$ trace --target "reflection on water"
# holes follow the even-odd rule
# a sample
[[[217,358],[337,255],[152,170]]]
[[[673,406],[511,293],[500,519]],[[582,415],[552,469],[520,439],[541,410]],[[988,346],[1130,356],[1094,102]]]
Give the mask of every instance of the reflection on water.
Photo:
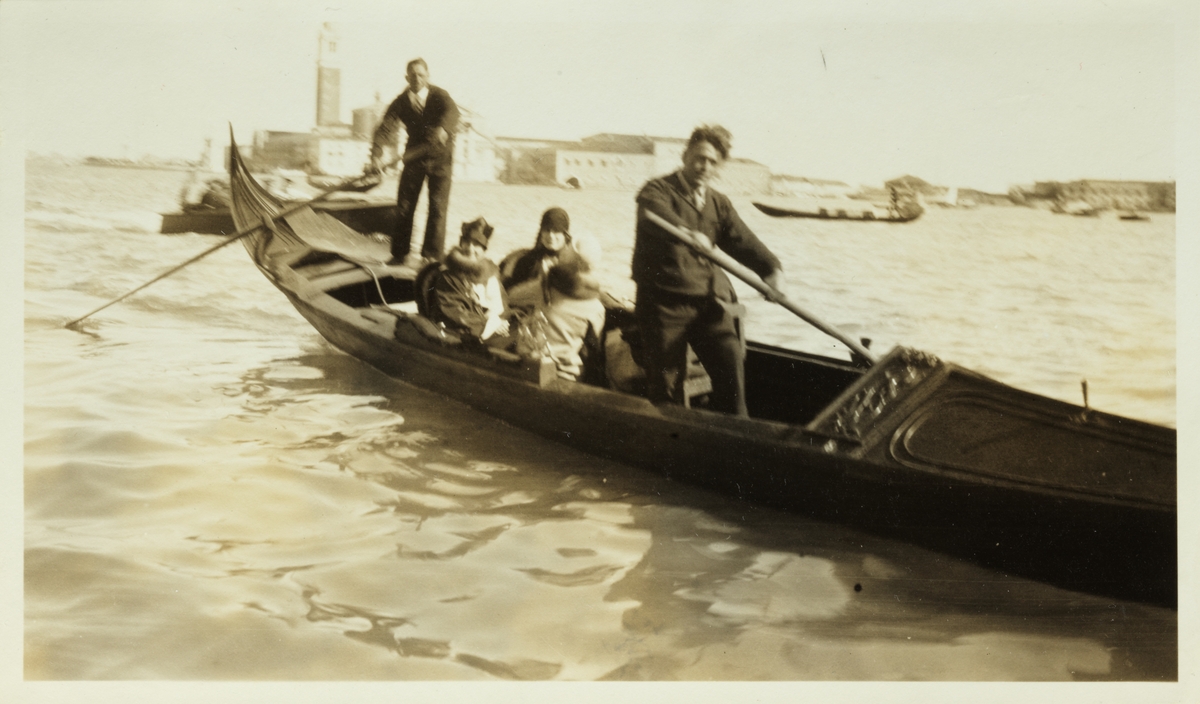
[[[28,679],[479,680],[969,680],[1174,679],[1176,632],[1174,611],[1081,594],[1007,576],[895,541],[730,500],[547,442],[433,394],[396,382],[322,343],[241,255],[227,257],[91,324],[86,336],[57,327],[117,284],[95,281],[59,299],[58,280],[85,281],[94,261],[56,275],[40,265],[64,246],[57,237],[101,238],[110,232],[44,230],[35,221],[28,255],[25,509],[25,675]],[[190,252],[204,246],[173,239]]]
[[[613,679],[1049,679],[1170,676],[1155,659],[1130,661],[1129,633],[1107,618],[1111,603],[997,575],[950,559],[848,530],[721,499],[544,442],[438,397],[404,386],[334,351],[323,349],[250,370],[221,391],[241,407],[211,431],[239,448],[212,466],[171,469],[159,492],[117,497],[80,510],[74,523],[46,527],[27,565],[28,619],[38,624],[30,641],[27,674],[33,678],[175,677]],[[74,639],[80,612],[89,612],[94,639],[119,638],[119,662],[90,656],[99,643]],[[1162,617],[1162,633],[1141,634],[1140,657],[1174,646]],[[1149,607],[1122,605],[1122,619],[1159,613]],[[75,540],[80,524],[103,520],[83,533],[103,533]],[[153,599],[154,619],[143,618],[146,597]]]

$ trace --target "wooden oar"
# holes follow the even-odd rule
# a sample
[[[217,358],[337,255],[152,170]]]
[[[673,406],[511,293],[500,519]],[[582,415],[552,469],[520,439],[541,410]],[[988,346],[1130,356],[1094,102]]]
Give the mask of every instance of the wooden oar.
[[[823,332],[838,340],[869,362],[873,363],[877,360],[863,345],[788,299],[786,295],[764,282],[757,274],[714,246],[698,243],[688,231],[669,222],[652,211],[644,210],[644,214],[648,219],[698,252],[748,284],[768,299],[780,305]]]
[[[91,316],[157,282],[175,273],[193,263],[228,245],[260,230],[265,226],[266,222],[260,223],[231,235],[228,239],[206,250],[111,301],[68,323],[63,327],[70,328]],[[377,174],[364,173],[349,179],[319,194],[310,200],[294,204],[276,214],[270,218],[272,222],[325,199],[346,187],[364,179],[373,177]],[[417,147],[394,160],[380,169],[390,168],[401,161],[406,162],[424,152],[423,147]]]

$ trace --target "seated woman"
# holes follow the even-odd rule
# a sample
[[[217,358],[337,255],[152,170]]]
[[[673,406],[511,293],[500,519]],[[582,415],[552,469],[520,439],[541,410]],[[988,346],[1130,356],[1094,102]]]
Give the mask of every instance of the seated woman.
[[[509,304],[515,308],[530,310],[542,296],[543,277],[555,263],[571,261],[583,256],[591,267],[598,265],[599,249],[589,238],[573,238],[569,231],[570,227],[569,215],[562,208],[554,207],[544,211],[534,248],[513,251],[503,259],[500,265],[502,282],[509,294]]]
[[[532,311],[521,324],[541,349],[535,351],[553,358],[559,377],[572,380],[578,379],[583,372],[585,353],[599,354],[599,339],[605,324],[606,310],[600,299],[601,294],[599,281],[591,272],[589,263],[582,257],[573,257],[566,261],[560,261],[549,268],[538,289],[539,294]]]
[[[553,207],[544,212],[533,249],[519,249],[508,254],[501,262],[502,282],[507,290],[519,284],[542,276],[558,259],[560,254],[571,242],[569,231],[569,216],[563,208]]]
[[[429,300],[429,317],[433,322],[444,324],[448,330],[483,341],[487,346],[506,347],[510,342],[507,297],[499,278],[499,269],[486,255],[487,246],[494,229],[482,217],[463,224],[460,243],[448,252],[433,278]]]

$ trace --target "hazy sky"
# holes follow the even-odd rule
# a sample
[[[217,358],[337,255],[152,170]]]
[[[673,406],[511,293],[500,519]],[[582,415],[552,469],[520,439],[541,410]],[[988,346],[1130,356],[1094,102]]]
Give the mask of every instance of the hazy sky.
[[[388,101],[403,88],[404,62],[419,55],[428,60],[433,81],[483,118],[491,135],[577,139],[599,131],[684,137],[699,122],[721,122],[734,133],[734,155],[764,162],[776,172],[873,184],[908,172],[936,183],[1005,191],[1010,184],[1082,178],[1169,180],[1175,178],[1177,41],[1195,40],[1195,27],[1176,18],[1184,1],[1128,0],[949,4],[925,2],[542,2],[408,2],[3,0],[7,66],[23,75],[24,139],[27,150],[70,154],[198,156],[206,136],[225,141],[228,122],[245,143],[256,129],[308,131],[315,121],[315,63],[320,23],[334,21],[341,34],[343,120],[379,93]]]

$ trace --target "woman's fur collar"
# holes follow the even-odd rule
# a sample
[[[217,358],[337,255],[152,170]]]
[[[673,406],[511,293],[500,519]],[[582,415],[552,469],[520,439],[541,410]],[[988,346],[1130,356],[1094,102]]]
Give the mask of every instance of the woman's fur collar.
[[[468,258],[459,247],[453,247],[447,254],[444,261],[444,265],[448,271],[461,275],[474,283],[485,283],[490,277],[499,275],[499,270],[496,264],[486,257],[476,260]]]

